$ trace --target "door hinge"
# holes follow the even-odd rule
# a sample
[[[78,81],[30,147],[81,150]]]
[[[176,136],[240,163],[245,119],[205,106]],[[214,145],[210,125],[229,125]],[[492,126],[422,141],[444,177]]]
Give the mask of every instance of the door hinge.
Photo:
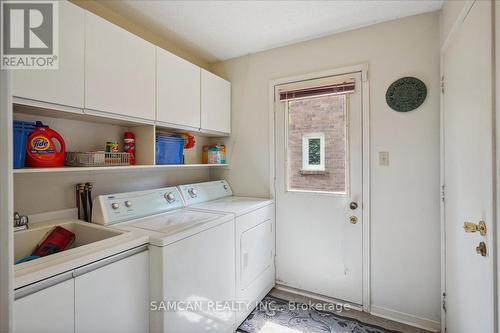
[[[442,76],[441,77],[441,91],[444,95],[445,89],[445,79],[444,75]]]
[[[441,199],[444,204],[445,201],[445,185],[442,185],[441,188]]]
[[[446,306],[446,293],[443,293],[442,296],[442,308],[445,313],[447,311]]]

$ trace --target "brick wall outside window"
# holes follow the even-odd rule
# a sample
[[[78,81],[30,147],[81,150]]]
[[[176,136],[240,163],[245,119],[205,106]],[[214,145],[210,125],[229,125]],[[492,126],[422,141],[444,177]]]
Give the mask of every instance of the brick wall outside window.
[[[333,95],[289,101],[288,145],[290,169],[289,182],[291,190],[298,190],[332,192],[346,192],[346,128],[345,99],[343,95]],[[325,172],[308,172],[302,170],[302,136],[309,133],[325,133]]]

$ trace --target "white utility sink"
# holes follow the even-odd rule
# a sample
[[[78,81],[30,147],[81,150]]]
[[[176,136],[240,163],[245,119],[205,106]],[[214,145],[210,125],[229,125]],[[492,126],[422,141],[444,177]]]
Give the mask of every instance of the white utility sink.
[[[50,257],[63,253],[67,254],[70,251],[74,252],[76,248],[92,246],[94,243],[122,235],[126,232],[122,231],[103,227],[94,224],[73,220],[71,221],[62,221],[59,223],[42,223],[39,225],[30,225],[30,229],[16,232],[14,234],[14,255],[15,261],[22,258],[30,255],[36,247],[38,243],[42,241],[49,232],[57,226],[60,226],[74,233],[75,235],[75,240],[68,250],[50,255]]]

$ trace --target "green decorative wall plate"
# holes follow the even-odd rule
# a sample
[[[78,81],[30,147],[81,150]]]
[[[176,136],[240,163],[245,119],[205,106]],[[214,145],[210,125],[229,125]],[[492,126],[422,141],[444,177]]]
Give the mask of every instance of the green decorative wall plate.
[[[400,112],[408,112],[420,107],[425,100],[427,95],[427,89],[425,84],[419,79],[412,77],[404,77],[392,83],[389,87],[386,93],[386,103],[394,110]]]

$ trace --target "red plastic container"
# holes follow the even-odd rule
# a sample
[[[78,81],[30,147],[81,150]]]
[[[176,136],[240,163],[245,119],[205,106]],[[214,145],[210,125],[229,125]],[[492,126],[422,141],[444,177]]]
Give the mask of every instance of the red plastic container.
[[[66,148],[64,140],[60,134],[39,122],[36,122],[34,131],[29,135],[26,147],[26,162],[28,166],[41,168],[46,167],[60,167],[64,166]],[[55,141],[58,141],[60,147],[58,152]]]
[[[56,226],[47,236],[36,248],[31,255],[41,257],[66,250],[73,242],[75,239],[75,234],[72,232],[62,227]]]

